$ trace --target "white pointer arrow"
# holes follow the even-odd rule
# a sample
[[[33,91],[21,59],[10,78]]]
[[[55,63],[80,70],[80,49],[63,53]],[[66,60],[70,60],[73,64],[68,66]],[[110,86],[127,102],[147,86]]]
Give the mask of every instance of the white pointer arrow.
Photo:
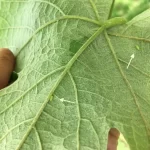
[[[74,104],[76,102],[73,102],[66,100],[63,98],[60,99],[61,102],[65,102]]]
[[[127,69],[128,69],[130,65],[132,60],[134,59],[135,55],[133,54],[132,53],[131,58],[128,64]]]

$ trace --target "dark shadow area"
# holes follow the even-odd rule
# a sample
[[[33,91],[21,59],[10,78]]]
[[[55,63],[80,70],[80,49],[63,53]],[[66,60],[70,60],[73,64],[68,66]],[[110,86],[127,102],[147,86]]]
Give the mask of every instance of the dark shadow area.
[[[13,71],[10,77],[9,84],[7,85],[9,85],[15,82],[18,78],[18,74],[14,71]]]

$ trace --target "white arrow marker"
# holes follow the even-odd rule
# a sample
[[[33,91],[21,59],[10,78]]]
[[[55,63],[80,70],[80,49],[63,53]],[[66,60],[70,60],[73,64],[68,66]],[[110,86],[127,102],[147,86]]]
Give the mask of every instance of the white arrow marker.
[[[134,59],[135,55],[133,54],[132,53],[131,58],[128,64],[127,69],[128,69],[130,65],[132,60]]]
[[[73,102],[66,100],[63,98],[60,99],[61,102],[65,102],[74,104],[76,102]]]

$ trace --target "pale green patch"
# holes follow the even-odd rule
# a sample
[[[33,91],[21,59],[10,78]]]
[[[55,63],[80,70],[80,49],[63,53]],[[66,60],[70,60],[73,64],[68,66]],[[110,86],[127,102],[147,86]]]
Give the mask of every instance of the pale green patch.
[[[122,134],[121,133],[119,140],[118,141],[118,145],[117,150],[130,150],[129,146],[124,138]]]

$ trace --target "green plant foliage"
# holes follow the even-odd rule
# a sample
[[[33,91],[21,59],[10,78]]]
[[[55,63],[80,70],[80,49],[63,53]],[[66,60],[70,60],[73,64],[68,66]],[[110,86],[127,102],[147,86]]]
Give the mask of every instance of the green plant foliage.
[[[149,49],[150,45],[150,30],[149,26],[150,22],[150,9],[139,15],[129,22],[125,24],[125,19],[119,18],[108,19],[113,1],[109,0],[19,0],[6,0],[0,2],[0,47],[7,47],[13,51],[17,58],[17,62],[16,71],[18,75],[18,79],[8,87],[0,91],[0,149],[3,150],[106,150],[107,144],[108,133],[111,128],[117,128],[124,136],[130,146],[130,150],[149,150],[150,148],[150,87],[150,53]],[[133,53],[135,56],[127,70],[127,66]],[[136,45],[141,49],[137,50]]]
[[[150,8],[150,1],[148,0],[115,0],[115,5],[113,10],[112,17],[119,16],[124,16],[129,20],[130,20],[134,17],[142,12],[147,9]]]

